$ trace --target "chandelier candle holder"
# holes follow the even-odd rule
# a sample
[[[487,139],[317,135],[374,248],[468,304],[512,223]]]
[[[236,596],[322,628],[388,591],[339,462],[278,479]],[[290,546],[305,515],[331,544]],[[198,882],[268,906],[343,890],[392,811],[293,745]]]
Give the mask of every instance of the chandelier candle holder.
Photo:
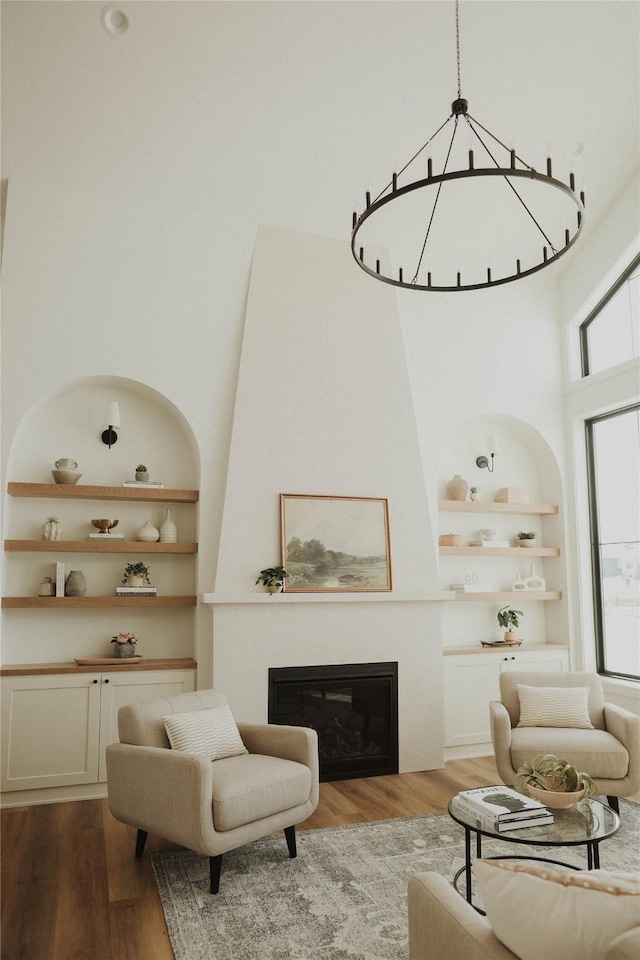
[[[458,91],[449,116],[425,143],[374,198],[367,191],[364,211],[352,215],[351,251],[358,266],[375,279],[405,289],[439,292],[467,291],[493,287],[529,276],[554,262],[571,248],[580,234],[584,220],[585,192],[576,193],[574,173],[570,174],[568,183],[553,176],[552,158],[546,158],[546,172],[540,172],[524,160],[468,112],[468,101],[461,96],[459,24],[458,0],[455,5]],[[489,264],[483,277],[463,275],[463,268],[457,265],[451,271],[451,281],[455,273],[455,282],[444,282],[434,277],[428,265],[427,252],[434,222],[443,187],[461,181],[477,182],[502,177],[507,187],[507,197],[528,216],[530,223],[539,236],[541,258],[531,265],[524,264],[524,253],[514,259],[509,242],[509,257],[512,265],[505,275],[496,276]],[[382,268],[380,258],[367,258],[361,232],[364,225],[377,215],[378,226],[382,222],[381,211],[412,193],[435,188],[435,196],[430,213],[417,202],[411,213],[417,224],[418,249],[411,254],[412,263],[409,269],[399,266],[397,277]],[[525,180],[545,186],[542,208],[548,209],[550,189],[569,198],[575,206],[575,226],[564,226],[564,236],[554,221],[554,229],[545,229],[541,224],[541,217],[532,211],[528,193],[526,201],[522,194]],[[432,158],[427,159],[427,176],[408,182],[400,182],[408,169],[452,122],[452,133],[441,172],[434,172]],[[468,167],[461,169],[447,169],[460,125],[467,128],[472,143],[477,143],[483,152],[481,163],[477,162],[474,150],[468,149]],[[474,202],[468,198],[460,200],[466,214],[471,215]],[[398,254],[391,243],[384,242],[391,254]],[[414,238],[407,240],[406,235],[401,239],[411,247]],[[478,237],[476,245],[484,246],[483,239]],[[461,224],[459,235],[467,232]],[[497,148],[506,152],[499,156]],[[521,180],[518,190],[514,184]]]

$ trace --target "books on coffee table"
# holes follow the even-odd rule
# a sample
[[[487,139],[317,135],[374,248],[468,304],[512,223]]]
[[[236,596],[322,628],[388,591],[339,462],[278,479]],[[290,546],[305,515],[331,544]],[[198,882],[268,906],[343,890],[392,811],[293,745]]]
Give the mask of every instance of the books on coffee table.
[[[466,815],[476,820],[481,828],[496,832],[504,832],[522,829],[531,826],[541,826],[555,822],[553,816],[543,804],[506,786],[492,786],[461,792],[455,798],[456,807]]]
[[[492,820],[509,821],[519,820],[547,814],[547,808],[540,802],[518,792],[512,788],[505,786],[490,786],[460,792],[456,798],[459,804],[470,812],[489,816]]]

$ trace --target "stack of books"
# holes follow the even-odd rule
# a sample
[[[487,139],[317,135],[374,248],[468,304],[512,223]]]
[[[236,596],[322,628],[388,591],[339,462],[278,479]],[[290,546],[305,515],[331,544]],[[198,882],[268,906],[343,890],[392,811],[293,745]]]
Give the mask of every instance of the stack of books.
[[[473,547],[492,548],[501,548],[510,546],[509,540],[489,539],[482,540],[469,540],[469,546]]]
[[[163,483],[159,481],[145,481],[127,480],[122,482],[123,487],[145,488],[158,489],[163,488]]]
[[[516,830],[531,826],[541,826],[553,823],[553,816],[543,804],[506,786],[490,786],[463,791],[455,797],[455,804],[461,811],[477,820],[481,829],[486,829],[496,833]]]
[[[148,584],[139,587],[125,586],[116,586],[116,596],[156,596],[157,592],[157,587]]]

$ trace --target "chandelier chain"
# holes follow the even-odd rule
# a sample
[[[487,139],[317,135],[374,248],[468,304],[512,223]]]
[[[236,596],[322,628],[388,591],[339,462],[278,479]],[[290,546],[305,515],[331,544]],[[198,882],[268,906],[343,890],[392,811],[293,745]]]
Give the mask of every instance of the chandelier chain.
[[[457,75],[457,96],[459,100],[461,97],[461,86],[460,63],[460,53],[459,30],[459,2],[456,0],[455,5],[456,36]]]

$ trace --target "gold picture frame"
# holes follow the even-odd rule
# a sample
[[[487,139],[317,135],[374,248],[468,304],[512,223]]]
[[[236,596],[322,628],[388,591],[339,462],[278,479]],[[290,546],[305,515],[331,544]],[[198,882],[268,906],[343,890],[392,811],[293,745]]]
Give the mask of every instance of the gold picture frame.
[[[387,592],[392,590],[392,579],[388,511],[388,500],[383,498],[321,495],[280,494],[282,563],[289,575],[284,583],[284,592]]]

